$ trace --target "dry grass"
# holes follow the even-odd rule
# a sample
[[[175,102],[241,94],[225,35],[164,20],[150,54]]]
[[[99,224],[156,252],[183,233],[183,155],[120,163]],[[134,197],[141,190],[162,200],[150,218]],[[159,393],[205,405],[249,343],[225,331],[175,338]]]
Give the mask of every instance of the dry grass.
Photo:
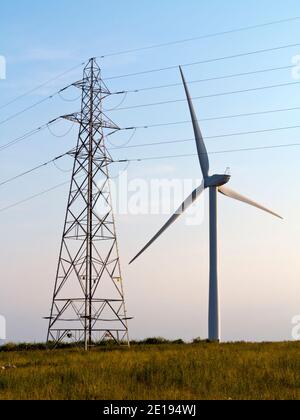
[[[222,399],[277,399],[300,400],[300,343],[258,344],[229,344],[221,345],[202,343],[191,345],[134,346],[130,349],[96,350],[88,354],[75,350],[4,352],[0,353],[0,365],[15,365],[16,369],[0,370],[0,399],[41,399],[46,400],[63,399],[74,400],[78,399],[149,400]]]

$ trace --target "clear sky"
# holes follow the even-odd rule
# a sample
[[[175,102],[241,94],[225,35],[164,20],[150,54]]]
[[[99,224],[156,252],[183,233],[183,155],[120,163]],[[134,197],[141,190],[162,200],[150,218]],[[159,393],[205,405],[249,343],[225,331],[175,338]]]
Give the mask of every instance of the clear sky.
[[[7,80],[0,80],[0,106],[93,56],[240,28],[300,15],[299,1],[289,0],[283,2],[263,1],[213,0],[209,2],[169,0],[146,2],[139,1],[57,0],[46,2],[12,0],[1,5],[0,52],[7,60]],[[299,251],[300,247],[299,208],[300,147],[291,147],[211,155],[211,169],[222,172],[230,166],[233,188],[267,205],[285,216],[284,223],[239,203],[220,197],[220,267],[222,334],[224,340],[282,340],[291,338],[292,318],[300,313]],[[131,338],[162,336],[169,338],[207,338],[208,266],[208,231],[207,202],[205,198],[205,221],[199,226],[187,226],[184,218],[135,264],[129,268],[127,263],[166,219],[167,215],[151,216],[117,215],[117,220],[128,311],[134,318],[130,325]],[[9,340],[44,340],[47,326],[42,318],[49,313],[68,190],[68,185],[36,199],[0,213],[1,237],[0,313],[7,318]],[[300,44],[300,20],[146,51],[114,56],[99,61],[105,78],[157,68],[205,60],[291,44]],[[1,123],[5,119],[82,77],[82,68],[78,68],[7,107],[0,109],[0,143],[4,144],[60,115],[79,110],[78,91],[71,90],[28,111],[5,123]],[[300,84],[264,90],[202,99],[194,102],[200,119],[299,107]],[[4,180],[69,150],[76,142],[76,127],[63,137],[70,127],[66,121],[53,128],[54,136],[47,130],[13,147],[0,152],[0,179]],[[188,80],[197,80],[291,65],[293,57],[300,54],[300,46],[188,67],[184,69]],[[2,208],[68,180],[72,163],[69,158],[59,163],[59,168],[51,166],[1,187],[0,204]],[[299,125],[299,109],[285,112],[202,122],[205,137]],[[117,108],[109,114],[121,127],[182,121],[190,119],[185,102],[146,108],[119,110],[121,97],[109,100],[108,108]],[[295,82],[288,68],[270,72],[191,84],[192,96],[203,96],[222,92]],[[128,178],[198,179],[200,175],[197,159],[191,157],[130,164]],[[299,128],[285,130],[207,140],[209,152],[295,143],[300,143]],[[134,89],[180,82],[178,69],[112,80],[106,82],[112,90]],[[191,125],[185,124],[137,130],[130,145],[189,138],[193,135]],[[115,151],[115,158],[130,158],[195,153],[195,144],[191,142]],[[121,107],[184,98],[182,86],[128,94]],[[131,135],[124,133],[113,138],[114,145],[124,144]]]

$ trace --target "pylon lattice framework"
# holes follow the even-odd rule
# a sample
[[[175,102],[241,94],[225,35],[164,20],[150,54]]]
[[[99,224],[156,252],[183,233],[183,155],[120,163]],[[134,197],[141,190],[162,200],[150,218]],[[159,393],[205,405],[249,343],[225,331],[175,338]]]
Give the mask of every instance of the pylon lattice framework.
[[[82,90],[82,101],[81,112],[63,117],[80,125],[77,147],[74,152],[74,164],[62,240],[49,324],[47,342],[56,345],[63,342],[74,343],[84,343],[86,350],[95,343],[108,339],[113,340],[119,344],[129,344],[127,318],[114,216],[113,212],[108,167],[113,162],[105,146],[105,130],[120,130],[102,111],[102,101],[112,94],[101,79],[101,71],[95,59],[91,59],[85,68],[83,78],[80,82],[75,83],[76,87]]]

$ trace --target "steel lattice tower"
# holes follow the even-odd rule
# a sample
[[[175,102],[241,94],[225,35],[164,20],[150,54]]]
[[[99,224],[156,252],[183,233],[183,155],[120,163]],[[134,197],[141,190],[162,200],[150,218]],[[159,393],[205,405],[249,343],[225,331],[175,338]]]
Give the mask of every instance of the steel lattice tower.
[[[82,80],[73,85],[82,90],[82,101],[81,112],[63,117],[80,125],[77,147],[74,152],[74,164],[61,247],[49,324],[47,343],[57,344],[64,342],[75,343],[84,343],[86,350],[95,343],[108,339],[113,340],[119,344],[129,344],[128,327],[117,239],[112,204],[109,175],[109,166],[113,161],[105,146],[106,130],[110,133],[120,129],[103,113],[102,106],[103,100],[112,94],[101,79],[101,71],[95,59],[91,59],[85,68]]]

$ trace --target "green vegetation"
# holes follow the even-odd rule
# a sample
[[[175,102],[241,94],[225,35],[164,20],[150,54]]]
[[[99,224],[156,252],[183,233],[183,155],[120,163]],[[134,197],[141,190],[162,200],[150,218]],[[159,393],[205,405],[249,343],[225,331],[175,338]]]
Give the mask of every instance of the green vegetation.
[[[225,344],[219,345],[197,341],[193,344],[170,343],[160,339],[150,339],[142,343],[136,343],[129,349],[109,346],[96,348],[88,354],[75,349],[61,349],[50,352],[43,350],[44,345],[22,345],[18,346],[8,345],[0,350],[0,399],[119,399],[123,400],[156,399],[220,399],[224,400],[237,399],[300,399],[300,343],[256,344]]]

